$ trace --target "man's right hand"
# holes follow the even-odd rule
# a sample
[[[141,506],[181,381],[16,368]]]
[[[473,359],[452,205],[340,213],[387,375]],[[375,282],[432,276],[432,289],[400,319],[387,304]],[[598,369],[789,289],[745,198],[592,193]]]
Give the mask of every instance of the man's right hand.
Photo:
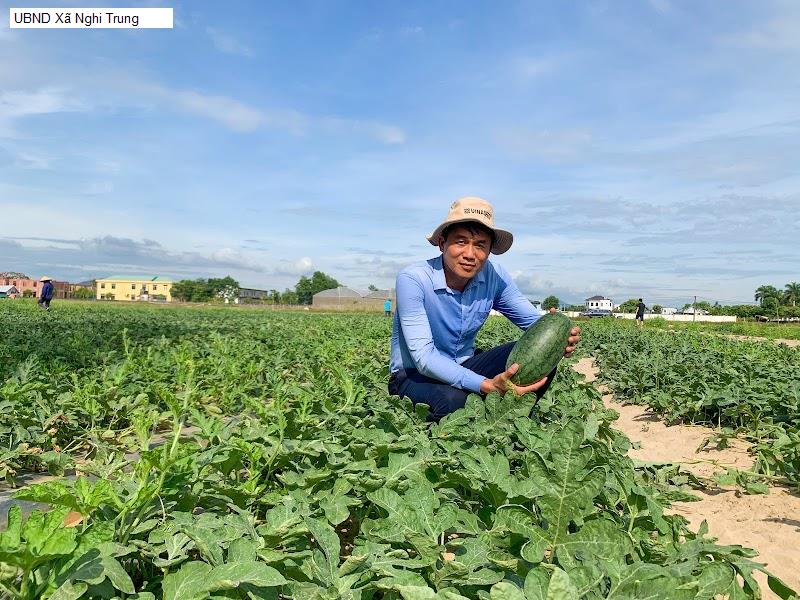
[[[484,379],[481,385],[480,390],[483,395],[492,391],[497,391],[501,393],[511,390],[517,395],[520,396],[527,393],[536,391],[545,385],[547,381],[547,376],[538,381],[526,386],[518,386],[511,381],[511,377],[518,371],[520,365],[513,363],[510,368],[491,379]]]

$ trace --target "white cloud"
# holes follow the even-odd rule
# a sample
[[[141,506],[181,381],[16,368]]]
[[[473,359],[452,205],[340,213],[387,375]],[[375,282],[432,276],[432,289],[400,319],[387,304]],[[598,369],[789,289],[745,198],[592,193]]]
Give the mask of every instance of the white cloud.
[[[224,96],[208,95],[193,91],[185,90],[165,90],[165,97],[172,99],[175,105],[192,113],[219,121],[235,131],[246,132],[251,132],[259,128],[265,121],[264,115],[257,109],[231,98]]]
[[[580,129],[544,130],[534,130],[522,128],[516,128],[496,131],[494,138],[497,144],[511,153],[521,158],[535,158],[550,162],[556,162],[569,161],[577,159],[590,149],[593,139],[592,135],[589,131]]]
[[[424,34],[424,27],[417,25],[411,26],[405,26],[400,29],[400,34],[407,36],[418,36]]]
[[[396,145],[406,143],[406,132],[400,127],[375,121],[352,119],[346,119],[335,117],[327,117],[320,120],[320,123],[325,130],[337,133],[359,133],[387,145]]]
[[[251,58],[255,55],[252,49],[241,43],[238,39],[231,35],[223,32],[215,28],[207,27],[206,32],[211,39],[215,47],[223,53],[242,56]]]
[[[562,63],[561,59],[550,57],[521,57],[516,60],[514,70],[515,74],[525,80],[536,78],[554,71]]]
[[[0,61],[0,97],[0,136],[11,136],[14,120],[28,116],[64,112],[91,112],[98,109],[122,111],[131,107],[152,111],[163,110],[193,115],[215,121],[234,131],[251,133],[264,128],[285,131],[294,136],[328,133],[364,136],[388,145],[403,144],[407,137],[403,129],[395,125],[379,121],[308,114],[289,108],[259,106],[224,94],[207,93],[201,90],[181,88],[162,84],[134,63],[129,68],[94,66],[89,77],[87,70],[61,63],[54,57],[50,61],[43,57],[34,58],[25,53],[18,61]]]
[[[651,7],[656,11],[662,14],[667,14],[672,10],[672,6],[669,0],[649,0]]]
[[[202,273],[204,269],[233,269],[258,272],[265,270],[263,265],[237,252],[226,248],[207,254],[197,252],[175,251],[164,247],[156,241],[144,239],[137,240],[106,235],[108,236],[70,240],[39,238],[1,238],[6,256],[12,255],[5,259],[28,265],[35,263],[44,266],[56,266],[65,264],[78,265],[85,271],[91,271],[135,269],[176,273],[189,271]]]
[[[772,51],[795,51],[800,50],[800,13],[785,14],[761,23],[748,31],[735,35],[724,37],[722,41],[736,45]]]
[[[38,154],[22,151],[17,156],[14,166],[25,169],[46,170],[51,169],[51,161],[48,157]]]
[[[284,259],[279,261],[272,266],[270,270],[271,273],[277,275],[290,275],[295,276],[308,275],[313,271],[314,267],[312,259],[308,257],[302,257],[294,261]]]
[[[20,91],[20,90],[0,92],[0,121],[33,115],[67,112],[86,111],[89,107],[65,89],[55,88],[32,91]]]

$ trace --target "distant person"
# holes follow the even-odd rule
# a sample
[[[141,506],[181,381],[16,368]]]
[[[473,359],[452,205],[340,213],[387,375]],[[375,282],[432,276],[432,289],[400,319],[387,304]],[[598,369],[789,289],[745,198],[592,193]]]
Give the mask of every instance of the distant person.
[[[643,327],[644,316],[646,308],[642,298],[640,297],[636,308],[636,312],[635,319],[637,327]]]
[[[385,316],[390,317],[392,313],[392,302],[390,298],[387,298],[384,303],[384,306]]]
[[[475,336],[494,308],[525,331],[546,312],[534,307],[518,288],[506,269],[488,260],[490,253],[503,254],[512,246],[513,234],[494,226],[494,208],[488,201],[475,197],[466,197],[453,202],[446,218],[426,239],[440,250],[439,256],[406,267],[397,275],[396,292],[397,305],[394,316],[391,346],[389,393],[429,406],[429,420],[436,421],[464,406],[469,393],[512,392],[518,395],[534,392],[541,398],[555,377],[555,369],[542,379],[527,386],[517,386],[509,380],[517,371],[520,365],[505,366],[514,342],[476,353],[474,347]],[[570,356],[580,339],[580,328],[574,327],[565,341],[565,356]]]
[[[54,294],[54,287],[51,278],[44,276],[39,279],[45,284],[41,288],[38,303],[39,306],[45,310],[49,310],[50,304]]]

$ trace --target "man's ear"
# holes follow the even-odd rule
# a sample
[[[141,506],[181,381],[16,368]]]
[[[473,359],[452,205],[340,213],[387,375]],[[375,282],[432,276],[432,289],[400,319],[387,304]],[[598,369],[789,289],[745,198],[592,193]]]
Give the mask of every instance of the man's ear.
[[[444,252],[444,248],[445,244],[446,241],[444,237],[440,235],[438,245],[440,252]]]

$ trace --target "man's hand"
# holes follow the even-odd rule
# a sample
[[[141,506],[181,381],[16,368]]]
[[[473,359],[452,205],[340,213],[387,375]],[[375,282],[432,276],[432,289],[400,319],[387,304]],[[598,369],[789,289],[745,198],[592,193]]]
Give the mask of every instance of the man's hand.
[[[546,376],[540,380],[532,384],[525,386],[519,386],[511,382],[510,378],[519,370],[519,363],[513,363],[510,368],[491,379],[486,379],[482,382],[480,390],[483,395],[491,391],[497,391],[501,393],[511,390],[518,396],[538,390],[548,381]]]
[[[569,358],[575,350],[577,346],[581,339],[579,333],[580,335],[580,327],[573,327],[570,331],[570,335],[567,341],[568,343],[565,349],[564,357]],[[556,308],[551,308],[549,312],[554,313],[556,312]]]
[[[580,335],[580,327],[573,327],[570,331],[570,335],[568,338],[568,344],[565,349],[565,353],[564,356],[568,358],[570,357],[576,348],[581,339]]]

